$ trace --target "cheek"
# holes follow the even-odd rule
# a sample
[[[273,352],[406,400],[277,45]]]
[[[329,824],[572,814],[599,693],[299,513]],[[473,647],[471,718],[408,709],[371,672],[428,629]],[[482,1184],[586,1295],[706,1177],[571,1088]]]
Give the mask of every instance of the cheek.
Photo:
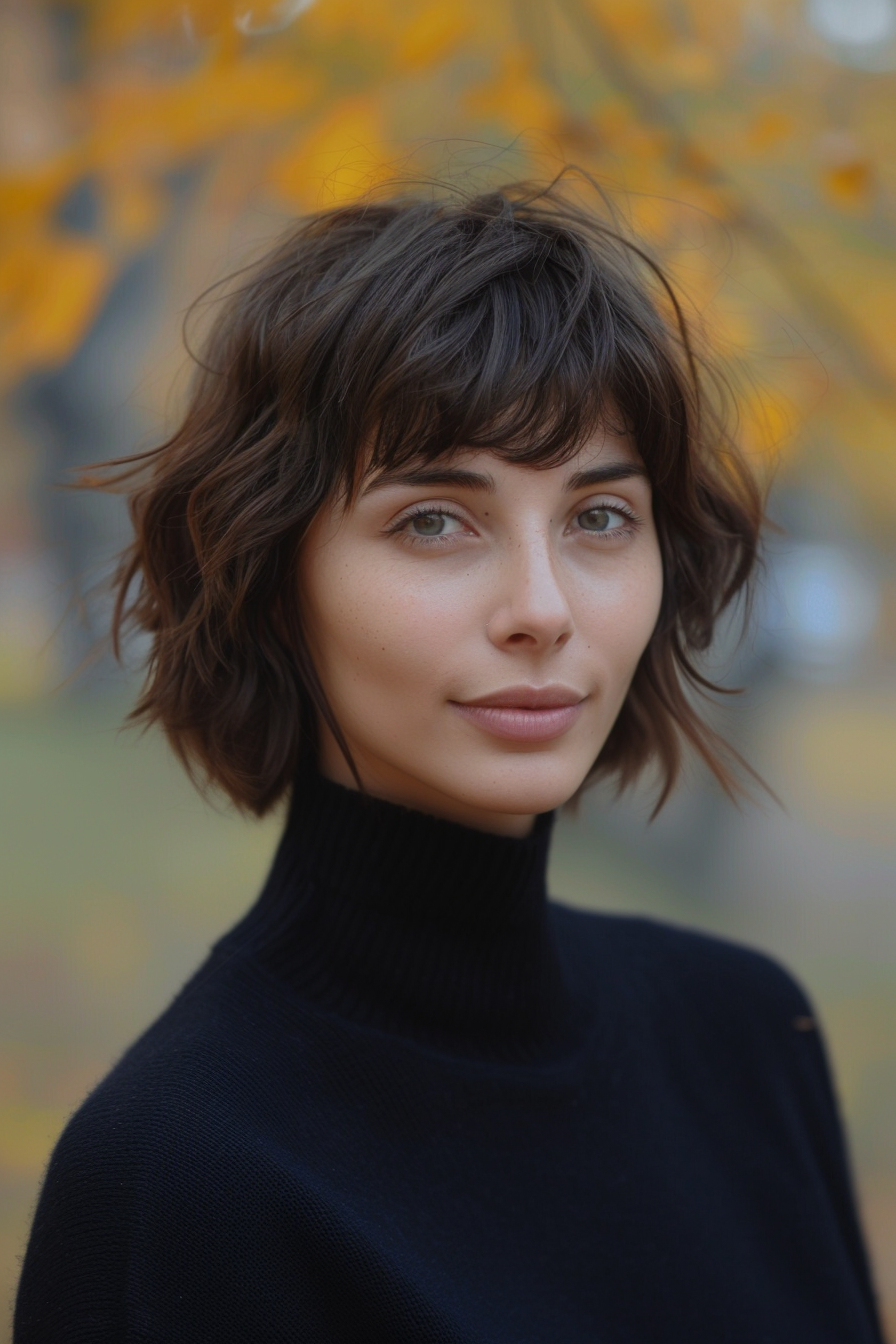
[[[602,652],[620,676],[631,676],[653,632],[660,612],[663,588],[662,565],[658,550],[656,554],[640,557],[614,574],[607,584],[583,594],[580,609],[580,626],[589,644]]]
[[[386,572],[357,560],[343,565],[320,565],[309,573],[306,603],[308,630],[316,663],[326,691],[339,701],[360,691],[379,700],[401,698],[431,687],[442,676],[452,648],[457,645],[462,614],[437,591],[403,581],[401,573]]]
[[[631,607],[637,629],[638,657],[649,641],[658,620],[661,608],[664,588],[664,577],[661,557],[658,548],[645,562],[636,584],[636,591],[631,600]]]

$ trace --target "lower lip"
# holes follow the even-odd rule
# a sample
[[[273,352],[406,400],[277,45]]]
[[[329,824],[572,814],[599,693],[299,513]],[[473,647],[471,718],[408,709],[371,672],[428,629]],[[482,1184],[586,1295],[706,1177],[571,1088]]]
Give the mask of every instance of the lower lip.
[[[524,742],[534,742],[547,741],[558,737],[569,730],[578,718],[583,703],[539,709],[493,706],[476,706],[452,702],[457,710],[467,719],[494,736],[506,739]]]

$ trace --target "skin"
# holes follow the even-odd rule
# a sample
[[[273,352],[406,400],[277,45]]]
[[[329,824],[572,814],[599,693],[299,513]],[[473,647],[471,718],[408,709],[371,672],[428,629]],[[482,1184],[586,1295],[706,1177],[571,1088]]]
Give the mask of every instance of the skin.
[[[663,576],[648,479],[631,439],[602,429],[569,462],[545,470],[508,463],[486,451],[463,451],[427,470],[454,478],[408,481],[373,477],[348,509],[335,500],[318,513],[302,545],[297,573],[304,626],[319,678],[359,769],[365,789],[376,796],[486,831],[515,836],[528,834],[536,814],[556,808],[573,796],[593,766],[620,710],[659,613]],[[518,741],[497,735],[457,706],[514,687],[559,686],[581,698],[572,726],[546,741]],[[320,771],[348,788],[357,786],[330,731],[321,724]],[[581,479],[583,472],[619,467],[603,484]],[[488,478],[489,489],[467,478],[471,472]]]

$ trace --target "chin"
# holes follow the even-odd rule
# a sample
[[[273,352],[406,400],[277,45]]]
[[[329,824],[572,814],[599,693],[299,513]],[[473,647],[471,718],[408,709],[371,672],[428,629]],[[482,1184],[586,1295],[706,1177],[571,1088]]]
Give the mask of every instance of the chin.
[[[576,767],[567,762],[535,761],[517,757],[497,771],[490,771],[483,767],[472,769],[466,779],[466,787],[458,792],[467,806],[479,808],[486,812],[510,815],[533,815],[555,810],[570,800],[582,785],[594,762]]]

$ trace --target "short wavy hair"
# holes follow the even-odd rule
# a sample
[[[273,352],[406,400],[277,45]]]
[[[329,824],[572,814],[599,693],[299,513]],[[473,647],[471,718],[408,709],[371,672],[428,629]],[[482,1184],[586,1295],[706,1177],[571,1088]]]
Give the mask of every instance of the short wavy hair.
[[[743,791],[734,763],[755,774],[694,706],[718,686],[697,668],[722,614],[738,595],[749,597],[763,519],[763,494],[729,432],[723,385],[697,351],[678,296],[663,270],[607,209],[583,208],[558,181],[544,188],[518,183],[478,194],[410,189],[313,214],[298,221],[259,265],[241,274],[221,303],[196,366],[186,411],[176,434],[156,448],[86,469],[79,485],[127,492],[134,535],[115,571],[111,645],[120,659],[124,632],[134,629],[150,635],[144,685],[127,722],[159,725],[199,789],[220,788],[240,810],[263,816],[289,789],[303,758],[316,751],[321,716],[354,767],[309,655],[294,586],[298,548],[315,513],[336,495],[350,502],[366,473],[479,448],[534,469],[558,464],[573,455],[602,422],[630,432],[650,475],[664,578],[660,615],[615,723],[586,781],[611,776],[621,791],[653,763],[659,774],[658,813],[674,785],[689,743],[732,797]]]

